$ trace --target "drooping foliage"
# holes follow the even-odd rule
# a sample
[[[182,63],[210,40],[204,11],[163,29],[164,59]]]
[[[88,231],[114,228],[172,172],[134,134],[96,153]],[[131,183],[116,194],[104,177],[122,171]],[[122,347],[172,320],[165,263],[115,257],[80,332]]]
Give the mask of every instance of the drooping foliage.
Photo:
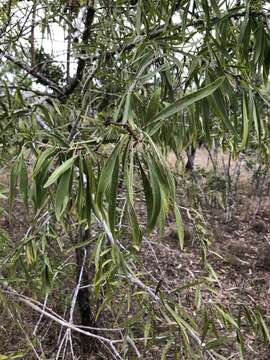
[[[201,141],[210,146],[215,143],[237,156],[239,152],[254,149],[264,160],[269,156],[268,86],[270,59],[270,38],[269,9],[267,1],[185,0],[121,0],[57,1],[45,0],[23,1],[4,0],[0,5],[0,54],[1,58],[0,119],[0,163],[10,176],[8,195],[10,227],[14,221],[14,199],[20,200],[25,208],[26,229],[16,244],[10,243],[6,231],[1,232],[6,256],[0,262],[3,305],[8,297],[48,316],[67,330],[64,340],[72,346],[70,331],[82,335],[83,353],[99,350],[112,358],[131,359],[158,345],[163,360],[169,354],[175,354],[175,358],[199,358],[223,359],[223,347],[235,341],[243,358],[244,344],[241,329],[248,325],[253,332],[269,341],[269,332],[260,311],[240,307],[238,318],[231,314],[231,310],[221,304],[203,303],[200,293],[204,286],[211,292],[211,285],[216,279],[207,260],[207,240],[202,237],[204,277],[187,286],[194,289],[201,303],[192,314],[180,302],[182,287],[168,291],[160,289],[151,277],[140,266],[140,252],[142,241],[158,229],[162,234],[168,214],[172,214],[177,225],[180,249],[184,248],[184,228],[175,179],[166,162],[166,154],[173,151],[177,156],[188,147]],[[70,318],[66,321],[34,299],[49,298],[74,275],[74,261],[77,269],[77,285],[69,301]],[[110,314],[114,326],[122,328],[111,337],[88,327],[99,328]],[[77,301],[85,329],[73,324],[73,310]],[[27,298],[22,289],[27,285],[32,289],[33,297]],[[57,357],[64,351],[63,341]]]

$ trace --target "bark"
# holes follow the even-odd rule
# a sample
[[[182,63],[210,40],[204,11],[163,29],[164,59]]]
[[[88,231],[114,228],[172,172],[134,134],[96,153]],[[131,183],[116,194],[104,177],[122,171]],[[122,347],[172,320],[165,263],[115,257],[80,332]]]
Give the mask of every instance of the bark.
[[[80,275],[81,270],[85,253],[85,249],[87,253],[86,260],[86,265],[83,270],[81,283],[81,287],[78,293],[77,299],[77,303],[80,316],[80,321],[82,326],[95,327],[96,325],[94,313],[93,309],[91,305],[90,294],[89,287],[83,287],[89,285],[91,280],[89,274],[87,265],[89,262],[90,248],[83,247],[76,249],[77,277],[77,282]],[[89,337],[81,333],[81,346],[82,358],[86,359],[92,353],[96,351],[97,345],[95,339]],[[78,239],[78,243],[85,241],[89,236],[89,232],[85,231],[81,226],[80,233]],[[95,334],[97,332],[90,330]]]
[[[187,151],[186,149],[187,160],[188,158],[186,165],[186,170],[192,171],[194,168],[194,164],[196,149],[191,145]]]

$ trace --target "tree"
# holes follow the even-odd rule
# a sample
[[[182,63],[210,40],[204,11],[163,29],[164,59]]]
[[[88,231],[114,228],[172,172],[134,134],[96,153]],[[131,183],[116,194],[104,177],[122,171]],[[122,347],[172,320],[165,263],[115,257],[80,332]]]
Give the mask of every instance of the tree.
[[[164,359],[170,351],[186,358],[220,358],[217,351],[234,338],[243,352],[242,322],[269,338],[268,330],[261,314],[245,308],[237,321],[223,304],[205,304],[194,317],[176,299],[177,288],[171,293],[162,288],[162,282],[140,272],[140,251],[142,240],[158,228],[162,234],[168,214],[173,214],[177,225],[180,247],[184,247],[184,227],[176,193],[175,179],[166,162],[166,154],[172,151],[177,154],[200,141],[210,145],[215,141],[235,154],[254,147],[265,158],[269,152],[269,125],[262,109],[269,106],[264,90],[268,83],[270,59],[269,14],[266,1],[237,1],[201,0],[75,1],[67,2],[46,0],[20,1],[7,0],[0,7],[0,54],[5,63],[1,65],[1,72],[5,78],[1,90],[1,163],[10,164],[9,211],[11,223],[14,200],[18,191],[26,210],[28,229],[15,246],[10,248],[10,254],[1,269],[3,304],[7,298],[12,300],[12,306],[19,302],[64,327],[64,334],[56,357],[68,358],[67,345],[73,354],[72,335],[81,335],[81,353],[86,358],[92,352],[119,359],[140,357],[147,349],[159,345]],[[70,276],[75,276],[76,282],[68,304],[69,315],[65,319],[47,306],[48,299],[69,280]],[[59,65],[65,65],[65,83],[60,67],[56,65],[59,36],[52,41],[51,54],[44,52],[41,38],[64,30],[62,48],[67,50],[66,62],[61,57]],[[203,284],[213,277],[207,259],[207,243],[201,234],[206,273]],[[110,334],[110,329],[98,330],[106,321],[107,316],[115,324],[121,323],[125,326]],[[31,298],[24,294],[20,278],[26,279],[33,292]],[[224,328],[212,330],[214,317],[221,319]],[[76,304],[81,317],[80,325],[75,325],[74,314]],[[147,222],[140,215],[141,207],[147,212]],[[3,231],[2,236],[8,245],[8,234]],[[70,262],[70,255],[76,263],[75,269]],[[45,303],[37,302],[45,295]]]

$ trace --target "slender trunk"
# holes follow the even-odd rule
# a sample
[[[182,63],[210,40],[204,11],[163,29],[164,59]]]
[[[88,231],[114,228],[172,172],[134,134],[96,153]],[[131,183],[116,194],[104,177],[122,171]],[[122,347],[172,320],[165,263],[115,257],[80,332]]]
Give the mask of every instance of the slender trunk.
[[[77,299],[78,309],[80,314],[81,322],[81,326],[95,327],[95,319],[92,307],[90,301],[90,294],[89,287],[83,287],[89,284],[91,280],[87,266],[83,269],[81,284],[81,287],[78,293]],[[81,346],[82,358],[86,359],[92,352],[96,350],[96,344],[95,340],[83,334],[81,336]],[[81,248],[76,249],[77,276],[77,280],[79,278],[86,250],[87,254],[86,259],[89,259],[89,248]],[[89,233],[84,231],[84,227],[81,227],[80,232],[78,239],[78,243],[85,241],[88,237]],[[88,262],[86,260],[86,265]]]
[[[192,171],[194,168],[194,163],[196,150],[193,146],[192,144],[186,151],[187,159],[188,159],[186,165],[186,170]]]

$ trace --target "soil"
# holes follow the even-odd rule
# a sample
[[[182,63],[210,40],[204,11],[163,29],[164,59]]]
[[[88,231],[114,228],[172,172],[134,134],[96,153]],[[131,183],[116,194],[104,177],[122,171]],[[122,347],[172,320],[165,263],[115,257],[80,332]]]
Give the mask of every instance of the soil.
[[[209,233],[210,242],[208,259],[219,279],[214,285],[216,294],[203,293],[203,301],[216,301],[234,309],[236,303],[249,305],[255,308],[260,307],[268,324],[270,320],[270,221],[269,204],[270,198],[266,182],[260,193],[255,191],[251,179],[252,173],[242,166],[238,181],[237,201],[234,205],[234,212],[231,220],[226,219],[225,211],[217,207],[204,210],[204,217]],[[179,249],[175,226],[173,219],[169,219],[165,234],[160,242],[157,233],[143,241],[141,252],[144,267],[157,281],[162,280],[161,287],[166,291],[185,285],[205,275],[201,259],[201,249],[197,242],[194,230],[194,225],[183,212],[186,229],[184,250]],[[4,313],[0,317],[0,355],[12,349],[21,347],[25,339],[21,339],[20,330],[15,326],[11,326]],[[18,237],[26,231],[25,215],[21,205],[16,205],[13,212],[16,221],[10,224],[6,213],[0,220],[0,226],[10,232],[15,243]],[[250,360],[270,360],[270,346],[263,344],[255,344],[252,338],[247,338],[247,353],[245,359]],[[212,165],[208,153],[205,149],[201,149],[197,152],[195,164],[195,172],[201,169],[210,170]],[[181,296],[181,303],[193,310],[193,291],[186,289]],[[223,154],[218,157],[217,165],[221,171],[228,162],[228,154]],[[33,328],[37,318],[29,312],[24,314],[29,322],[29,327]],[[172,168],[176,169],[176,158],[170,154],[168,161]],[[229,359],[236,360],[240,358],[233,347],[229,355]],[[145,355],[144,359],[159,359],[159,352]],[[52,330],[47,346],[50,347],[50,341],[53,342],[57,333]],[[237,160],[231,160],[231,175],[238,164]],[[8,182],[3,174],[0,182]],[[180,206],[182,199],[179,195]]]

